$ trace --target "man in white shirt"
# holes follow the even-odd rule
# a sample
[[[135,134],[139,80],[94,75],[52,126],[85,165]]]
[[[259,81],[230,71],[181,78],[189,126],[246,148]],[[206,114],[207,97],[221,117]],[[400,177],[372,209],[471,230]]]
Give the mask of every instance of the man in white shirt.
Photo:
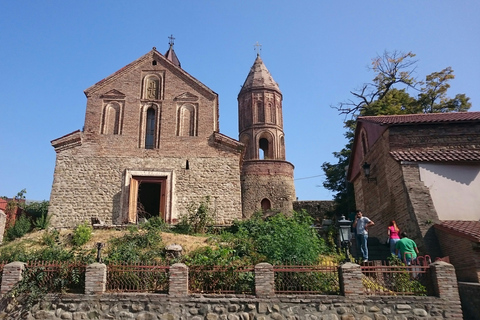
[[[368,262],[368,248],[367,244],[368,236],[368,228],[374,225],[374,222],[368,218],[363,216],[362,210],[356,210],[356,218],[352,226],[356,228],[356,240],[357,244],[360,248],[361,254],[362,254],[363,262]]]

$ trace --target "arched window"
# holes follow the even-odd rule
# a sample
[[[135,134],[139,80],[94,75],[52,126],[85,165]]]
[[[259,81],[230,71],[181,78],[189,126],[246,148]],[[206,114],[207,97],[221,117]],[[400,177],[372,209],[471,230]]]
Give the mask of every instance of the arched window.
[[[262,160],[270,158],[269,155],[269,141],[265,138],[261,138],[259,141],[259,158]]]
[[[265,115],[263,103],[261,101],[257,101],[257,122],[265,122]]]
[[[285,160],[286,155],[285,154],[285,145],[284,136],[281,136],[280,139],[280,155],[281,159]]]
[[[265,198],[261,201],[261,205],[262,211],[267,211],[271,209],[271,204],[270,200],[269,200]]]
[[[362,131],[361,135],[361,139],[363,155],[364,157],[368,151],[368,145],[367,141],[366,132],[364,131]]]
[[[154,109],[155,108],[148,108],[146,116],[146,121],[145,142],[145,148],[148,149],[153,149],[155,145],[155,132],[156,124],[155,126],[156,120],[156,113]]]
[[[276,122],[276,112],[275,108],[272,103],[269,103],[268,108],[269,106],[270,116],[270,122],[275,124]]]
[[[102,128],[102,134],[115,134],[115,135],[120,133],[120,113],[121,109],[120,105],[116,102],[112,102],[107,104],[104,109],[103,121]]]
[[[177,136],[196,136],[196,107],[190,104],[186,104],[181,106],[178,110],[177,123]]]

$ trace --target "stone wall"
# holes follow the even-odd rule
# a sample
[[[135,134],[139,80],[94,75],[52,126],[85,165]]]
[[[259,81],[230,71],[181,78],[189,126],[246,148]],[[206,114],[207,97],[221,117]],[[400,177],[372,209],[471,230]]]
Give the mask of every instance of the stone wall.
[[[184,297],[173,297],[163,294],[105,294],[100,296],[64,295],[58,297],[49,296],[29,311],[16,309],[12,304],[6,304],[0,314],[1,319],[37,319],[41,320],[90,319],[187,320],[276,320],[338,319],[359,320],[416,319],[462,319],[462,314],[458,314],[458,310],[452,310],[448,302],[434,297],[381,297],[383,296],[348,298],[341,296],[279,296],[268,298],[258,298],[250,296],[226,295],[199,295]]]
[[[30,309],[25,308],[14,301],[4,296],[0,313],[0,319],[145,319],[235,320],[320,319],[379,319],[415,319],[419,318],[438,319],[462,319],[462,313],[455,274],[453,266],[444,262],[435,262],[431,266],[433,284],[436,296],[365,296],[362,282],[362,273],[359,265],[347,262],[339,268],[342,295],[275,295],[273,266],[265,263],[255,265],[255,295],[188,295],[188,269],[183,263],[170,266],[169,294],[109,294],[103,293],[106,269],[100,264],[89,265],[86,283],[86,294],[49,295]],[[12,273],[10,278],[2,280],[2,288],[11,287],[20,277],[19,263],[13,263],[4,267]]]
[[[293,165],[287,161],[269,160],[259,160],[257,161],[244,161],[242,168],[242,203],[243,217],[248,218],[263,208],[261,206],[262,200],[266,199],[270,202],[272,211],[277,212],[281,212],[285,214],[290,214],[293,209],[293,202],[296,196],[293,175]]]
[[[188,206],[192,203],[198,204],[208,195],[211,200],[210,207],[216,212],[216,224],[229,224],[235,219],[241,219],[240,171],[237,155],[218,153],[218,157],[147,157],[91,156],[67,150],[57,156],[54,180],[52,188],[49,212],[52,216],[52,226],[70,228],[96,217],[107,224],[120,224],[124,222],[128,214],[128,208],[129,190],[126,186],[125,175],[126,170],[138,171],[162,174],[168,174],[170,178],[169,183],[170,195],[167,205],[168,210],[169,222],[173,222],[182,214],[186,214]],[[189,162],[189,170],[184,169],[187,158]]]
[[[324,200],[322,201],[297,201],[293,202],[293,210],[297,212],[304,210],[313,218],[316,226],[321,226],[323,219],[331,219],[326,215],[334,210],[335,202],[332,200]],[[346,212],[345,216],[348,217],[348,215]]]

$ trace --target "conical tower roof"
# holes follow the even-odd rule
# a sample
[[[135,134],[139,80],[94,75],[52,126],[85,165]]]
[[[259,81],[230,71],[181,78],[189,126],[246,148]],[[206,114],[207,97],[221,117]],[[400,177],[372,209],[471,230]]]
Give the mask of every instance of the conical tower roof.
[[[174,40],[173,36],[170,36],[169,39],[170,39],[169,44],[169,48],[167,52],[165,53],[165,57],[176,66],[181,67],[181,64],[173,48],[174,44],[173,40]]]
[[[244,83],[240,92],[241,93],[247,90],[256,89],[268,89],[275,90],[281,93],[278,85],[273,79],[273,78],[263,62],[259,54],[257,54],[256,60],[251,68],[249,73]]]

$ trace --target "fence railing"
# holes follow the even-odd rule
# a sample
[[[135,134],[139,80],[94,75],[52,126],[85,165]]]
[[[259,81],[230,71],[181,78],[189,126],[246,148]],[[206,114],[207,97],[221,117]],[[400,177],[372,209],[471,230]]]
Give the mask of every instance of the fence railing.
[[[370,263],[361,266],[361,270],[364,276],[362,280],[364,288],[364,293],[368,295],[432,295],[432,288],[430,276],[430,265],[429,267],[430,257],[426,256],[424,257],[418,257],[416,261],[413,261],[411,265],[391,265],[386,261]]]
[[[149,264],[141,263],[143,264],[109,264],[107,267],[107,274],[106,291],[111,292],[143,292],[164,293],[168,293],[169,285],[169,266],[165,265]]]
[[[275,288],[275,294],[290,294],[294,293],[301,294],[340,294],[340,289],[338,271],[338,265],[334,264],[324,265],[273,265]]]
[[[411,266],[392,265],[388,262],[374,261],[357,267],[362,276],[363,294],[368,295],[433,295],[434,286],[430,272],[430,257],[419,257]],[[339,276],[340,269],[348,265],[340,266],[334,263],[319,265],[271,265],[270,275],[273,281],[270,286],[273,294],[322,294],[337,295],[341,293],[341,286]],[[255,281],[256,271],[255,266],[236,266],[232,267],[210,266],[189,266],[186,270],[184,286],[187,293],[216,294],[248,294],[255,295],[264,284]],[[104,287],[103,292],[136,292],[169,293],[171,288],[170,270],[172,266],[153,264],[139,263],[137,264],[114,264],[104,265]],[[33,261],[26,263],[23,273],[23,278],[52,293],[61,292],[84,293],[86,286],[85,275],[87,266],[82,263]],[[94,274],[97,279],[89,277],[89,283],[102,281],[102,278]],[[0,261],[0,272],[5,267]]]
[[[38,287],[42,288],[52,293],[70,292],[71,293],[83,293],[85,289],[85,276],[86,264],[79,262],[47,261],[29,261],[26,265],[23,277],[25,280],[30,279],[35,282]]]
[[[189,266],[188,285],[190,293],[199,293],[222,294],[230,293],[241,294],[255,294],[255,281],[254,266],[231,267],[210,266],[212,267],[200,266]]]

